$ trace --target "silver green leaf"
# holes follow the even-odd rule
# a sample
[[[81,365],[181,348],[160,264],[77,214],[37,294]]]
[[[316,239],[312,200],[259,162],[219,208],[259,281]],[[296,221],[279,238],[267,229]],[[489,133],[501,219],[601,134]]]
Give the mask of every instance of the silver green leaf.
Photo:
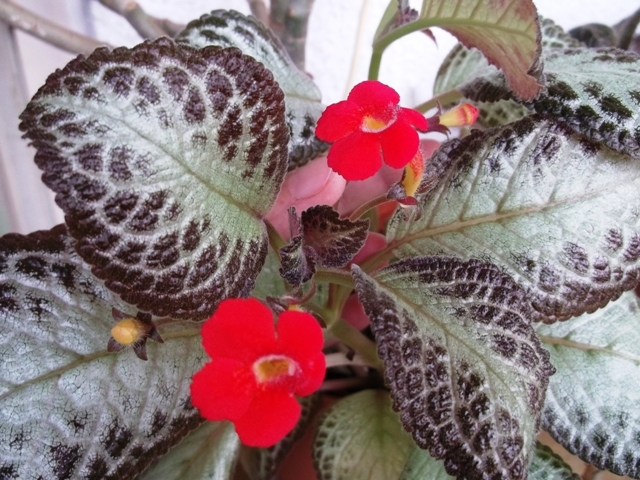
[[[528,291],[527,296],[534,309],[534,320],[549,323],[596,310],[635,286],[640,274],[640,163],[603,147],[598,147],[573,134],[557,123],[530,116],[512,124],[486,132],[475,132],[466,138],[444,144],[426,167],[422,184],[428,191],[420,200],[422,216],[412,211],[406,220],[403,212],[392,217],[387,234],[389,246],[399,258],[418,255],[450,255],[462,258],[481,258],[500,266]]]
[[[640,160],[640,83],[637,78],[640,71],[640,56],[634,53],[613,48],[603,49],[574,48],[572,49],[556,49],[545,55],[546,90],[529,105],[539,113],[553,116],[562,121],[573,131],[584,134],[591,141],[601,143],[618,152],[625,153]]]
[[[189,394],[190,377],[204,362],[198,327],[163,329],[165,344],[151,342],[147,345],[148,361],[140,361],[130,348],[113,355],[105,350],[115,322],[111,314],[112,307],[135,315],[135,308],[124,303],[92,275],[87,265],[73,251],[73,240],[67,234],[63,225],[48,231],[36,232],[28,236],[13,234],[0,238],[0,355],[2,362],[0,373],[0,466],[4,478],[42,478],[54,480],[82,478],[133,479],[156,458],[178,442],[201,422],[198,412],[190,405]]]
[[[387,480],[399,478],[407,458],[413,447],[412,438],[402,430],[396,413],[392,411],[388,392],[381,390],[364,390],[338,401],[320,420],[314,441],[313,448],[314,463],[321,480],[363,479],[372,480]]]
[[[205,319],[223,298],[245,296],[250,292],[267,254],[267,231],[262,219],[276,198],[286,172],[288,135],[283,94],[270,73],[260,63],[236,50],[211,47],[198,50],[175,44],[167,38],[129,48],[99,49],[86,59],[81,56],[50,76],[23,112],[21,128],[37,149],[36,162],[44,172],[43,180],[56,194],[56,200],[65,213],[70,233],[78,240],[76,250],[93,268],[93,273],[124,300],[158,316],[191,319]]]
[[[535,454],[529,467],[529,480],[580,480],[580,477],[572,471],[570,466],[566,464],[563,460],[548,447],[538,442],[536,446]]]
[[[399,261],[369,277],[356,266],[352,267],[357,294],[370,320],[384,367],[385,380],[391,390],[394,410],[399,411],[402,424],[412,435],[417,445],[427,450],[435,459],[443,459],[447,473],[458,478],[482,478],[525,479],[549,377],[554,371],[530,324],[530,310],[525,291],[498,267],[475,260],[465,261],[456,258],[436,257],[415,257]]]
[[[529,467],[528,476],[528,480],[579,480],[579,478],[564,461],[549,448],[537,442],[533,456]],[[443,462],[436,460],[425,451],[417,448],[414,448],[410,455],[400,480],[451,480],[454,478],[446,473]]]
[[[543,428],[572,453],[602,469],[609,470],[617,474],[640,479],[640,301],[633,292],[627,292],[619,300],[592,314],[582,316],[561,324],[538,326],[537,332],[551,354],[552,363],[557,367],[557,373],[551,380],[542,417]]]
[[[212,45],[224,47],[237,47],[245,54],[253,57],[265,65],[272,73],[285,94],[286,110],[286,121],[290,131],[289,154],[289,168],[299,166],[316,157],[327,149],[328,145],[315,137],[315,125],[324,108],[321,102],[321,92],[308,75],[298,69],[280,42],[272,31],[254,18],[232,10],[215,10],[189,23],[184,31],[177,36],[176,42],[200,48]]]
[[[232,424],[227,422],[220,423],[206,422],[187,436],[180,444],[159,460],[141,476],[139,480],[232,480],[240,446],[240,442]]]

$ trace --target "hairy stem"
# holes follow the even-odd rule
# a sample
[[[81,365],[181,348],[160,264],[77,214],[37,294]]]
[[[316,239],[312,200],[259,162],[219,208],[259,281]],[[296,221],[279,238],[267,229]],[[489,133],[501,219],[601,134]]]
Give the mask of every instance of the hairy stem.
[[[33,13],[30,11],[19,6],[8,0],[0,0],[0,19],[8,24],[59,48],[74,54],[89,54],[97,48],[104,46],[112,47],[104,42],[100,42],[62,27]]]
[[[314,281],[317,283],[321,282],[325,282],[343,286],[352,289],[354,288],[354,283],[352,278],[350,274],[343,270],[330,269],[322,268],[318,268],[314,276]]]
[[[358,354],[359,354],[366,363],[376,369],[381,370],[383,364],[377,354],[377,349],[376,344],[354,327],[341,318],[329,327],[330,332],[338,339],[351,348]]]
[[[348,358],[346,354],[339,352],[335,353],[330,353],[325,356],[326,360],[326,367],[329,368],[343,366],[370,366],[361,356],[357,355],[352,358],[353,359]]]
[[[349,221],[355,221],[359,219],[363,215],[373,208],[374,208],[390,201],[396,201],[388,198],[385,194],[377,197],[367,202],[356,209],[349,217]]]
[[[439,105],[445,105],[456,101],[463,97],[462,93],[456,89],[452,89],[444,92],[417,106],[413,108],[422,113],[424,113],[431,109],[436,107]]]

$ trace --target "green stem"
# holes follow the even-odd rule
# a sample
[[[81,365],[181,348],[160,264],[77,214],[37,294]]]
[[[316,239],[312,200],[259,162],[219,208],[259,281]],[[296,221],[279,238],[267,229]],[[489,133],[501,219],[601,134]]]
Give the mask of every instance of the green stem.
[[[367,202],[359,207],[349,216],[349,220],[352,221],[358,220],[360,217],[373,208],[390,201],[396,201],[391,199],[387,198],[386,194],[377,197]]]
[[[377,51],[374,49],[370,61],[368,76],[368,80],[376,80],[378,79],[381,62],[383,50]]]
[[[439,105],[446,105],[450,103],[454,102],[465,96],[462,93],[456,89],[452,89],[441,93],[435,96],[429,100],[413,108],[422,113],[424,113],[431,109],[436,107]]]
[[[377,354],[377,349],[376,344],[354,327],[341,318],[330,327],[331,333],[337,338],[352,349],[363,358],[366,363],[381,371],[383,364]]]
[[[279,256],[279,250],[286,245],[286,242],[273,226],[271,223],[265,220],[264,222],[266,226],[268,234],[269,242],[275,253]]]
[[[354,289],[354,283],[350,273],[343,270],[329,269],[322,268],[318,268],[315,274],[314,279],[316,283],[325,282],[339,285],[347,287]]]

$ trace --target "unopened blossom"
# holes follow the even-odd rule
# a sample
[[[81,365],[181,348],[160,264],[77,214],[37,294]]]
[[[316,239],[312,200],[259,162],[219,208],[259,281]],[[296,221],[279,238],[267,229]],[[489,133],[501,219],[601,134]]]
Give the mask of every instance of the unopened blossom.
[[[192,402],[204,418],[214,421],[228,420],[234,423],[238,435],[243,444],[256,447],[268,447],[283,439],[295,426],[300,416],[301,408],[294,396],[306,396],[316,391],[323,381],[326,367],[325,358],[322,352],[323,340],[322,330],[313,316],[306,312],[290,310],[280,313],[275,327],[271,310],[257,299],[228,299],[222,302],[212,317],[202,325],[203,347],[211,359],[193,378],[191,389]]]

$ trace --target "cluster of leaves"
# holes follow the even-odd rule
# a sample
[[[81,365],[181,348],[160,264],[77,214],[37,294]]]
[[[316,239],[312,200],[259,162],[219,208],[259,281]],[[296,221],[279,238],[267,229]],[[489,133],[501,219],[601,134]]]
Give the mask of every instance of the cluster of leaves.
[[[442,24],[462,41],[439,72],[437,87],[480,102],[496,127],[445,143],[426,167],[416,209],[395,212],[386,231],[388,246],[350,271],[353,284],[371,322],[388,389],[367,389],[341,399],[319,420],[313,455],[320,478],[474,478],[533,479],[574,478],[571,470],[534,439],[540,426],[588,463],[625,475],[640,478],[640,350],[638,300],[632,292],[640,277],[640,83],[640,56],[616,48],[592,49],[582,46],[549,21],[538,22],[534,5],[526,0],[453,2],[425,0],[419,13],[394,0],[380,26],[374,44],[374,57],[400,35]],[[287,170],[316,156],[325,146],[312,135],[322,108],[317,87],[295,68],[271,33],[256,21],[233,12],[215,11],[188,25],[176,42],[166,39],[80,57],[49,77],[23,114],[21,128],[37,150],[35,160],[66,216],[66,225],[28,235],[8,235],[0,239],[0,478],[230,478],[238,457],[253,478],[271,478],[286,451],[303,432],[317,409],[317,397],[305,400],[300,425],[272,449],[243,452],[229,424],[203,424],[188,399],[190,377],[205,363],[197,323],[209,316],[223,299],[250,295],[280,297],[290,285],[303,285],[321,268],[343,268],[364,242],[366,223],[345,221],[327,206],[291,214],[293,237],[279,258],[269,247],[265,217],[280,189]],[[111,355],[106,350],[114,308],[135,317],[140,310],[162,319],[163,344],[147,345],[148,362],[139,361],[130,349]],[[320,287],[312,302],[320,304],[338,288]]]

